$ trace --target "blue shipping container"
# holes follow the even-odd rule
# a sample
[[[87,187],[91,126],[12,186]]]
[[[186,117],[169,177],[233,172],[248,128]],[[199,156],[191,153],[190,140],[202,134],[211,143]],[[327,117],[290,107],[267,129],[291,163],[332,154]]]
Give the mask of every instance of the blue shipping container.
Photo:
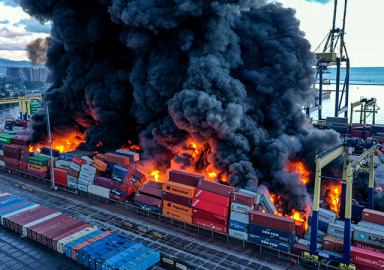
[[[15,198],[11,200],[0,205],[0,210],[1,210],[17,205],[22,203],[27,202],[27,200]]]
[[[71,257],[71,248],[90,239],[106,231],[103,230],[98,230],[78,239],[72,242],[71,242],[65,246],[65,252],[66,256]]]
[[[239,231],[248,233],[248,224],[241,223],[233,220],[229,220],[228,228],[230,229],[234,229]]]
[[[144,248],[144,245],[140,243],[135,243],[135,244],[129,247],[117,254],[106,260],[102,264],[102,270],[106,270],[116,262],[126,257],[134,251],[138,250],[139,249]]]
[[[117,189],[113,188],[110,189],[111,194],[113,194],[120,197],[121,198],[125,198],[127,195],[127,191],[121,191]]]
[[[122,182],[124,178],[129,177],[130,173],[130,170],[119,166],[114,166],[113,170],[113,174],[114,174],[120,179],[121,179]]]
[[[95,259],[95,269],[97,269],[101,270],[102,268],[102,264],[107,260],[113,257],[127,249],[132,246],[136,244],[137,243],[128,239],[128,241],[119,247],[115,248],[109,252]]]
[[[107,162],[106,160],[107,168],[112,169],[113,169],[116,164],[117,163]]]
[[[291,250],[291,244],[286,242],[283,242],[271,239],[256,235],[250,234],[249,235],[249,241],[266,246],[271,248],[280,250],[286,252],[290,252]]]
[[[73,162],[72,161],[73,157],[76,156],[81,157],[81,155],[75,154],[65,153],[61,153],[60,156],[60,160],[69,161]]]
[[[118,236],[115,234],[111,234],[95,242],[80,249],[76,252],[77,254],[77,260],[78,262],[83,264],[83,255],[90,250],[97,247],[98,246],[104,244],[108,241],[110,241]]]
[[[128,184],[129,180],[129,178],[125,177],[127,178],[122,178],[117,175],[118,174],[112,173],[111,177],[111,181],[112,180],[118,183],[123,185]]]
[[[296,235],[295,231],[293,232],[287,232],[280,230],[267,227],[255,224],[250,224],[249,231],[250,234],[257,235],[267,238],[285,242],[289,243],[293,243],[295,240]]]
[[[28,207],[35,205],[35,203],[30,203],[20,206],[17,207],[7,211],[0,213],[0,217],[1,217],[8,214],[22,209]]]
[[[160,212],[161,210],[162,209],[154,206],[147,205],[136,201],[134,201],[135,204],[140,207],[146,210],[148,210],[154,212]]]
[[[319,220],[318,223],[318,230],[325,232],[327,232],[328,226],[328,224],[324,222]],[[309,226],[312,226],[312,218],[313,217],[309,216],[308,223]]]

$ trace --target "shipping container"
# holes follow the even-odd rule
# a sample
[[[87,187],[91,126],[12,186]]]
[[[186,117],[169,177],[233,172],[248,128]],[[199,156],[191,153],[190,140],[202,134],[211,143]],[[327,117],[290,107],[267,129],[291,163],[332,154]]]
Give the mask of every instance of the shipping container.
[[[70,175],[67,175],[67,180],[69,185],[69,181],[70,182],[77,184],[78,182],[78,178],[74,177]]]
[[[321,243],[322,241],[327,234],[327,232],[325,232],[318,230],[318,238],[322,239],[321,240]],[[309,226],[308,227],[306,233],[306,234],[310,236],[311,234],[311,228],[313,227]],[[336,237],[332,235],[332,237],[338,238]]]
[[[230,220],[233,220],[241,223],[248,224],[249,224],[249,215],[247,214],[240,213],[232,211],[230,213]]]
[[[304,254],[302,253],[306,252],[309,252],[309,246],[301,244],[302,243],[296,243],[292,246],[291,253],[299,256],[303,256]]]
[[[97,226],[93,226],[86,228],[64,238],[57,242],[57,251],[63,254],[66,253],[66,246],[71,243],[83,237],[90,235],[95,232],[99,230]],[[69,250],[69,256],[70,254],[70,248]]]
[[[266,213],[273,214],[277,212],[277,210],[275,206],[271,200],[269,195],[268,193],[264,193],[260,198],[260,206],[264,209]]]
[[[259,205],[260,203],[261,195],[257,193],[247,190],[243,189],[239,189],[238,192],[242,194],[245,194],[249,195],[254,196],[254,203],[255,205]],[[257,210],[256,207],[255,210]]]
[[[128,169],[117,165],[113,167],[113,173],[115,174],[116,178],[120,179],[120,181],[123,181],[124,177],[125,178],[131,177],[130,176],[132,169]]]
[[[103,172],[105,172],[107,169],[107,164],[104,162],[96,158],[96,159],[93,160],[92,166]]]
[[[78,177],[79,179],[80,172],[72,168],[70,168],[68,172],[68,176],[69,175],[77,179]]]
[[[106,188],[108,188],[108,190],[111,186],[111,180],[110,178],[102,177],[96,177],[94,183],[99,186]]]
[[[59,160],[55,162],[55,167],[66,170],[69,170],[70,168],[71,163],[72,162],[68,161]]]
[[[318,230],[325,232],[329,231],[328,230],[328,228],[329,224],[336,224],[334,223],[329,223],[322,221],[319,219],[318,222]],[[308,224],[311,225],[312,225],[312,218],[310,215],[308,219]]]
[[[187,185],[195,187],[197,187],[199,178],[200,179],[201,179],[205,178],[203,176],[189,173],[187,173],[175,170],[173,170],[169,172],[169,181],[171,181]]]
[[[250,234],[249,235],[249,241],[265,246],[271,248],[279,250],[286,252],[290,252],[291,250],[292,245],[290,243],[278,241],[273,239],[266,238],[261,236]]]
[[[220,205],[207,201],[196,198],[193,198],[192,205],[193,208],[195,208],[209,212],[215,214],[222,216],[228,217],[229,215],[229,208],[224,206]]]
[[[39,172],[32,169],[27,169],[27,173],[41,178],[46,178],[47,176],[47,172]]]
[[[120,178],[120,177],[113,173],[112,172],[111,179],[112,180],[111,185],[113,181],[114,182],[115,182],[121,185],[126,185],[126,186],[130,183],[128,182],[132,182],[132,180],[128,177],[124,178]]]
[[[295,220],[295,227],[296,235],[298,236],[302,236],[305,232],[305,226],[304,222],[302,222]]]
[[[340,239],[344,239],[344,225],[342,225],[334,223],[330,223],[329,225],[328,223],[328,228],[327,232],[330,236],[335,237]],[[351,229],[352,234],[354,230],[353,228],[352,228]]]
[[[32,156],[27,158],[27,163],[28,163],[40,166],[46,166],[48,165],[48,161],[50,161],[50,159],[45,157],[39,156]]]
[[[5,167],[15,170],[18,170],[20,168],[18,167],[20,166],[9,163],[5,162]]]
[[[46,147],[42,147],[41,149],[40,147],[40,153],[46,155],[51,156],[51,149]],[[60,156],[60,152],[58,150],[52,149],[52,156],[54,157],[58,157]]]
[[[61,153],[60,156],[60,160],[69,161],[73,162],[72,161],[73,157],[76,156],[81,157],[81,155],[77,154],[65,153]]]
[[[151,197],[144,194],[136,193],[134,199],[136,201],[147,205],[156,207],[161,208],[162,206],[162,200],[157,198]]]
[[[84,160],[85,160],[86,164],[85,162],[86,165],[91,165],[93,161],[90,157],[86,156],[84,156],[80,157]]]
[[[182,184],[169,181],[167,181],[162,183],[162,190],[165,192],[167,192],[182,196],[190,198],[193,198],[194,196],[195,188],[190,186],[184,185]]]
[[[132,182],[127,182],[127,184],[123,185],[118,183],[115,181],[111,181],[110,183],[110,187],[121,191],[125,191],[132,187]]]
[[[377,224],[382,225],[384,225],[384,213],[379,211],[369,209],[365,208],[363,211],[362,218],[362,220],[368,222]]]
[[[164,200],[171,201],[185,206],[190,207],[192,206],[192,198],[188,198],[186,197],[163,191],[162,194],[163,201]]]
[[[228,232],[229,235],[239,239],[247,241],[248,239],[248,233],[232,229],[229,229]]]
[[[334,211],[328,210],[321,208],[319,208],[318,214],[319,218],[319,222],[320,221],[327,223],[334,223],[336,219],[336,213]],[[312,210],[310,215],[311,217],[312,215]]]
[[[136,201],[134,201],[135,205],[139,207],[140,208],[145,209],[143,210],[159,213],[161,213],[161,208],[159,207],[153,206],[146,204]]]
[[[110,188],[110,194],[116,195],[117,196],[121,198],[126,198],[127,196],[127,192],[126,190],[124,191],[119,190],[114,188]]]
[[[249,217],[249,222],[252,223],[272,228],[290,232],[293,232],[295,228],[295,220],[290,218],[280,216],[261,212],[259,211],[251,211]]]
[[[61,232],[61,230],[65,229],[69,226],[71,226],[78,223],[78,220],[74,218],[67,218],[53,225],[43,229],[36,231],[36,238],[38,242],[44,245],[48,246],[47,242],[51,236]]]
[[[358,226],[366,227],[367,228],[376,230],[380,231],[384,231],[384,226],[382,225],[377,224],[365,221],[362,221],[358,223]]]
[[[46,239],[46,243],[45,245],[54,250],[57,250],[57,241],[58,241],[72,234],[88,227],[90,227],[90,224],[85,223],[84,221],[78,220],[74,220],[74,221],[67,224],[49,232],[45,234]]]
[[[0,142],[4,144],[3,146],[4,148],[4,145],[9,144],[11,144],[11,140],[12,138],[16,138],[18,137],[14,135],[0,134]]]
[[[145,184],[147,181],[146,176],[137,170],[136,169],[133,173],[133,177],[132,178],[134,185],[135,188],[138,189],[139,189],[141,185]]]
[[[18,138],[11,138],[11,144],[17,145],[25,147],[30,145],[30,140],[26,139]]]
[[[153,181],[149,181],[144,185],[146,186],[150,186],[155,188],[162,189],[162,183]]]
[[[64,239],[87,229],[93,228],[91,227],[93,226],[84,222],[82,224],[80,223],[76,226],[72,226],[72,228],[69,228],[63,231],[61,235],[57,236],[53,239],[52,240],[52,249],[56,251],[58,251],[59,246],[58,243]],[[97,228],[94,229],[97,230]]]
[[[81,168],[82,167],[72,162],[70,166],[70,168],[80,173]]]
[[[160,189],[152,186],[150,186],[146,184],[146,185],[141,186],[141,188],[139,190],[140,193],[143,193],[154,197],[161,198],[162,198],[162,194],[163,192],[161,188]]]
[[[16,166],[18,166],[20,161],[19,159],[9,158],[10,157],[5,157],[5,162],[6,164],[10,164]]]
[[[162,214],[165,216],[169,217],[182,221],[189,223],[192,223],[192,216],[188,215],[175,211],[169,209],[163,208],[162,210]]]
[[[58,178],[55,174],[55,183],[60,184],[67,186],[68,186],[68,182],[66,176],[65,178],[59,177]]]
[[[126,156],[114,154],[112,153],[108,153],[104,155],[107,162],[118,163],[127,164],[131,163],[130,160],[130,158]]]
[[[56,212],[44,217],[43,217],[39,219],[26,224],[22,226],[22,234],[26,236],[28,235],[28,229],[33,226],[37,225],[43,222],[47,221],[60,215],[62,214],[60,212]]]
[[[372,251],[382,253],[384,254],[384,247],[381,247],[365,243],[357,241],[354,241],[354,246],[356,246],[356,247]]]
[[[82,177],[78,178],[78,184],[86,186],[90,186],[89,185],[94,183],[94,182],[87,179],[81,178]]]
[[[21,153],[21,149],[20,146],[14,145],[4,144],[2,149],[4,152],[13,153],[15,154],[16,153],[20,154]]]
[[[95,175],[97,173],[97,169],[94,167],[87,164],[83,165],[81,167],[81,172],[85,172],[86,173]],[[82,158],[84,158],[83,156]]]
[[[112,233],[110,231],[106,231],[99,229],[89,234],[85,234],[85,235],[65,245],[65,254],[66,256],[71,258],[76,261],[76,251],[81,248],[100,239]],[[104,235],[104,236],[101,235],[105,234]],[[71,256],[74,255],[74,257]]]
[[[126,202],[126,199],[128,198],[124,197],[120,197],[114,194],[110,193],[110,199],[117,201],[124,202]]]
[[[211,221],[193,217],[193,224],[215,231],[220,233],[227,234],[228,234],[228,227],[225,225],[217,223]]]
[[[248,206],[250,206],[250,207],[254,205],[255,196],[250,195],[241,193],[239,192],[233,192],[232,194],[231,201],[232,203],[236,203]]]
[[[230,207],[231,198],[221,195],[208,191],[197,188],[195,190],[195,198],[196,198],[207,201],[226,207]]]
[[[192,216],[193,212],[192,214],[193,209],[190,207],[185,206],[172,202],[164,200],[163,201],[163,207],[168,209],[176,211],[187,215]]]
[[[21,213],[31,209],[35,208],[39,206],[38,204],[30,203],[31,204],[26,204],[22,206],[14,208],[14,209],[7,211],[4,212],[0,214],[1,218],[1,224],[4,225],[5,219],[5,218]]]
[[[221,195],[231,198],[232,192],[235,192],[237,188],[222,184],[221,184],[214,182],[206,181],[208,180],[199,179],[197,188],[200,189],[208,191]]]
[[[86,185],[78,184],[77,187],[79,190],[86,192],[88,192],[88,186]]]
[[[247,224],[238,222],[233,220],[229,220],[228,229],[232,229],[248,233],[249,229],[248,227],[249,225]]]
[[[98,195],[98,196],[106,198],[110,198],[110,189],[95,185],[89,185],[88,188],[88,192],[92,194]]]
[[[310,245],[310,241],[303,239],[298,239],[297,242],[298,243],[305,245],[309,247]],[[320,250],[321,250],[322,246],[322,243],[317,243],[317,249]]]
[[[326,236],[323,240],[323,249],[325,250],[330,251],[341,254],[343,253],[343,240],[342,240],[328,236]]]
[[[384,232],[359,226],[357,226],[353,233],[353,240],[374,245],[382,247],[384,247]]]
[[[77,182],[72,182],[67,179],[67,186],[72,188],[77,189],[78,185]]]
[[[4,227],[8,228],[17,232],[21,233],[21,231],[22,225],[26,224],[30,222],[38,219],[54,212],[53,210],[49,211],[50,210],[42,206],[38,207],[34,208],[19,214],[6,218],[5,217],[4,223]]]
[[[263,226],[251,223],[250,225],[249,223],[249,233],[254,235],[258,235],[267,238],[289,243],[293,243],[295,242],[296,234],[295,232],[288,232]]]
[[[95,177],[95,174],[90,174],[80,171],[79,178],[82,177],[80,178],[88,179],[90,181],[94,181]]]
[[[356,247],[351,247],[351,259],[352,263],[356,263],[360,264],[364,266],[372,267],[374,269],[380,269],[384,268],[384,254],[363,249]]]
[[[8,159],[15,159],[20,160],[21,156],[20,153],[16,153],[4,152],[5,161],[8,157]]]
[[[57,175],[57,177],[64,178],[66,179],[67,177],[68,171],[63,169],[58,168],[54,168],[54,173],[56,178]]]
[[[114,151],[108,153],[115,154],[121,156],[127,157],[128,158],[128,162],[125,164],[126,163],[122,163],[120,164],[128,165],[135,162],[134,159],[133,155],[131,154],[122,153],[120,152],[121,153]],[[119,164],[119,162],[115,162],[118,164]]]
[[[233,211],[245,214],[249,214],[250,211],[254,210],[254,205],[250,206],[242,204],[237,203],[233,203],[232,201],[231,206],[231,211]]]

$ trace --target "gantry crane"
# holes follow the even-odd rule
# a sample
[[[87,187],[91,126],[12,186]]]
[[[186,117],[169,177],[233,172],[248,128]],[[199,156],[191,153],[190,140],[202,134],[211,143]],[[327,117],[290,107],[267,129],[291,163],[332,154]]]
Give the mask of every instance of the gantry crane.
[[[366,139],[366,127],[367,113],[371,113],[372,115],[372,125],[375,125],[375,116],[378,111],[381,107],[378,107],[376,102],[376,98],[367,99],[362,97],[359,101],[351,103],[351,109],[349,123],[349,134],[352,134],[352,128],[353,122],[352,124],[354,108],[359,107],[360,107],[360,110],[356,110],[356,112],[360,112],[360,124],[363,124],[363,139]]]
[[[370,159],[369,172],[369,208],[373,210],[374,172],[374,159],[378,146],[374,140],[366,141],[362,141],[366,150],[356,159],[352,162],[349,161],[349,148],[358,145],[360,146],[358,139],[350,139],[349,141],[340,143],[321,153],[315,157],[316,164],[315,183],[313,207],[311,230],[310,253],[312,256],[324,258],[342,263],[342,268],[346,269],[350,263],[351,251],[351,228],[352,206],[352,191],[353,173],[361,168],[364,162],[368,159]],[[319,217],[318,211],[319,211],[321,188],[321,178],[327,178],[342,181],[345,195],[344,239],[343,252],[343,256],[330,252],[317,250],[318,225]],[[321,170],[323,168],[342,154],[344,154],[344,158],[342,179],[337,179],[321,176]]]
[[[323,74],[330,66],[336,66],[336,89],[335,112],[335,117],[339,117],[342,112],[346,113],[344,117],[348,117],[349,84],[349,80],[350,62],[344,40],[346,19],[347,4],[348,0],[345,0],[342,28],[336,28],[336,18],[337,14],[338,0],[334,0],[334,11],[332,27],[327,35],[315,51],[317,60],[317,66],[316,64],[317,73],[316,78],[319,78],[319,100],[315,107],[307,107],[308,118],[311,112],[318,110],[318,120],[322,120],[322,103],[323,85],[329,83],[324,83]],[[344,62],[346,66],[346,73],[342,90],[340,97],[340,88],[341,66]],[[322,51],[319,51],[319,49],[325,40],[325,44]],[[344,97],[344,107],[341,107],[343,99]]]
[[[30,105],[29,107],[28,104],[31,99],[35,99],[39,100],[43,97],[40,95],[28,95],[30,96],[16,97],[4,98],[0,98],[0,104],[12,104],[19,103],[20,113],[20,118],[26,120],[24,119],[30,118],[31,113],[30,109]]]

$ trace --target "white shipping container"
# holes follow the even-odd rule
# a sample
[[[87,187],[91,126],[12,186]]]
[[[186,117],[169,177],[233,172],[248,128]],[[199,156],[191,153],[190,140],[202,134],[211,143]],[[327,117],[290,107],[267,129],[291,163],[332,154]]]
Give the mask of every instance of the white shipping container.
[[[61,215],[63,213],[57,212],[55,213],[54,213],[45,217],[39,219],[26,224],[22,227],[22,231],[23,235],[27,236],[27,229],[32,226],[36,225],[40,223],[48,220],[57,216]]]
[[[86,173],[95,175],[96,173],[96,168],[92,166],[85,164],[86,165],[82,165],[81,168],[81,172],[85,172]]]
[[[84,185],[78,184],[78,189],[82,191],[88,192],[88,186]]]
[[[336,219],[335,223],[340,225],[344,226],[345,223],[343,222],[345,221],[337,220]],[[351,228],[354,229],[355,229],[357,225],[352,223],[351,224]],[[360,226],[360,223],[359,224]]]
[[[88,192],[92,193],[93,194],[97,195],[101,197],[108,198],[110,198],[110,189],[95,185],[89,185],[88,188]]]
[[[63,254],[65,253],[65,246],[70,243],[93,232],[98,230],[98,227],[96,226],[91,226],[73,234],[65,238],[64,238],[57,242],[57,251]]]
[[[304,245],[305,245],[309,247],[310,245],[310,241],[304,239],[300,239],[296,242]],[[322,245],[323,244],[317,243],[317,249],[321,249]]]
[[[119,150],[116,150],[116,152],[126,154],[133,155],[135,163],[137,161],[139,161],[139,154],[135,152],[125,150],[121,149],[117,149]]]
[[[69,181],[67,181],[68,187],[74,188],[77,189],[77,185],[79,184]]]
[[[249,214],[250,211],[254,210],[254,206],[250,207],[252,206],[243,205],[238,203],[231,203],[231,211],[233,211],[245,214]]]
[[[261,206],[265,211],[267,213],[273,214],[277,212],[277,210],[275,206],[271,200],[269,195],[267,192],[263,194],[260,199],[260,204]]]
[[[84,156],[80,157],[86,161],[88,165],[92,164],[93,160],[86,156]]]
[[[335,238],[341,239],[339,238],[343,239],[344,237],[344,225],[342,225],[334,223],[330,223],[328,226],[327,232],[328,234],[334,236],[338,236]],[[354,229],[352,227],[351,230],[353,234]],[[352,238],[352,233],[351,236]]]
[[[33,150],[34,155],[36,156],[40,154],[39,152],[35,150],[34,152]]]
[[[2,193],[1,195],[0,193],[0,198],[8,195],[12,195],[8,193]]]
[[[62,169],[69,170],[72,162],[69,161],[59,160],[57,161],[56,162],[56,168],[60,168]]]
[[[237,238],[244,240],[248,240],[248,234],[244,232],[238,231],[233,229],[229,229],[229,235],[230,235]]]
[[[33,209],[41,205],[37,204],[33,204],[35,205],[32,205],[28,207],[26,207],[22,209],[9,213],[5,215],[1,216],[1,224],[4,225],[5,219],[6,218],[26,211],[29,210]]]
[[[384,231],[384,226],[382,225],[377,224],[364,221],[360,221],[358,224],[358,226],[366,227],[367,228],[376,230],[380,231]]]
[[[319,217],[319,221],[321,221],[327,223],[335,223],[336,217],[336,213],[334,211],[328,210],[321,208],[320,207],[318,213]],[[313,209],[311,212],[310,216],[312,216]]]
[[[72,182],[77,184],[78,180],[79,179],[70,175],[67,175],[67,180],[68,182]]]
[[[72,162],[70,168],[74,169],[76,171],[80,172],[81,167],[78,165]]]
[[[79,178],[89,179],[89,181],[94,181],[95,175],[96,174],[89,174],[82,171],[81,171],[79,175]]]
[[[365,243],[366,243],[377,246],[384,247],[384,232],[373,229],[365,228],[367,227],[357,226],[355,230],[354,229],[353,237],[354,241],[359,241]]]
[[[249,224],[249,215],[236,212],[232,211],[231,210],[230,216],[230,220],[232,220],[242,223]]]
[[[88,180],[83,178],[79,178],[78,180],[78,184],[81,185],[88,186],[94,183],[92,182],[94,181],[90,181]]]
[[[0,161],[0,166],[6,167],[5,166],[5,161]]]
[[[0,150],[0,155],[4,156],[4,151],[2,150]]]

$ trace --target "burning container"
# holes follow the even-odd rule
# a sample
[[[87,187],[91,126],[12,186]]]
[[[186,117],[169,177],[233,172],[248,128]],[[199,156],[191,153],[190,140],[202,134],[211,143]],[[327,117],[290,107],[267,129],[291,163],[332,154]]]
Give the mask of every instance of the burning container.
[[[267,192],[262,195],[261,194],[260,200],[260,204],[261,206],[265,211],[267,213],[273,214],[277,212],[277,210],[275,206],[271,200],[270,197],[270,196]]]

